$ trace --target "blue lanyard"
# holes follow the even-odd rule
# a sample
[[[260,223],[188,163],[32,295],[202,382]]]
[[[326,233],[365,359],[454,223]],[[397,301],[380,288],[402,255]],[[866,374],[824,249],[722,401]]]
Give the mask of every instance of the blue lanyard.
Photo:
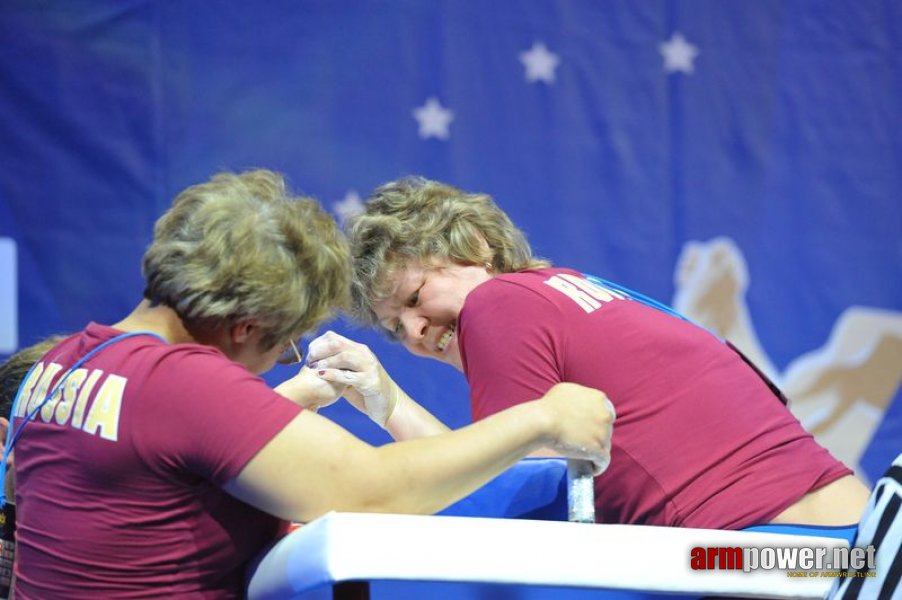
[[[682,320],[709,333],[721,342],[728,343],[726,340],[709,329],[695,322],[669,306],[643,294],[621,285],[602,278],[598,276],[584,273],[583,276],[588,280],[598,285],[618,292],[624,295],[628,298]],[[734,350],[738,350],[730,345]]]
[[[582,274],[586,279],[596,284],[618,292],[630,299],[636,301],[680,319],[703,330],[725,345],[734,352],[762,379],[772,392],[784,405],[788,406],[788,399],[774,382],[738,348],[728,340],[718,335],[709,329],[700,325],[668,306],[643,294],[597,276],[588,274]]]
[[[604,287],[621,293],[631,299],[661,311],[697,326],[694,322],[669,306],[640,293],[621,285],[602,278],[598,276],[584,273],[583,276],[590,281]]]
[[[40,361],[36,362],[29,370],[23,379],[17,392],[12,406],[9,421],[9,426],[0,465],[0,508],[6,505],[5,484],[8,457],[19,438],[26,424],[33,419],[38,412],[43,408],[52,397],[60,391],[70,375],[87,361],[108,346],[128,338],[143,335],[150,335],[166,342],[165,338],[155,333],[147,331],[139,331],[120,334],[102,343],[89,352],[75,363],[52,389],[48,395],[29,413],[25,417],[13,433],[13,423],[22,391],[32,372]]]

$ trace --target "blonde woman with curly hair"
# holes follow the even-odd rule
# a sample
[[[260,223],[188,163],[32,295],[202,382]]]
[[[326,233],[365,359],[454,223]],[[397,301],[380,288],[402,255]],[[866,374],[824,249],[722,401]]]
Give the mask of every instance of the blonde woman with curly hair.
[[[487,194],[469,193],[439,182],[414,177],[391,182],[375,190],[348,229],[354,267],[353,312],[358,320],[382,329],[416,355],[439,360],[462,371],[470,386],[470,411],[477,422],[541,394],[560,381],[572,381],[608,394],[617,414],[610,467],[596,479],[596,515],[600,522],[734,529],[764,524],[855,525],[865,504],[867,489],[848,469],[814,441],[782,403],[782,395],[735,349],[663,307],[618,285],[566,268],[552,268],[547,261],[534,257],[524,235]],[[401,439],[440,431],[382,370],[366,347],[331,333],[311,344],[309,360],[326,381],[365,384],[365,402],[357,404]]]
[[[258,376],[287,355],[297,357],[294,339],[315,327],[346,302],[349,273],[348,245],[332,220],[313,199],[292,196],[280,175],[261,169],[240,174],[224,173],[182,192],[156,224],[153,240],[144,256],[145,298],[127,317],[111,325],[93,324],[55,345],[34,366],[18,391],[13,416],[18,517],[17,599],[166,597],[243,598],[243,574],[249,561],[276,538],[288,520],[305,522],[331,511],[433,513],[451,504],[541,445],[553,444],[566,454],[602,463],[608,458],[610,418],[602,393],[578,386],[560,386],[486,423],[432,438],[374,448],[311,411],[353,391],[320,379],[307,368],[272,390]]]

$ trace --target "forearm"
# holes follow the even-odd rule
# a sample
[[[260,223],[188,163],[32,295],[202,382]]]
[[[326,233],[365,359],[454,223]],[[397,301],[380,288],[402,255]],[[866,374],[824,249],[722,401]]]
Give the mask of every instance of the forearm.
[[[358,439],[340,427],[310,411],[303,411],[257,453],[236,477],[224,486],[231,494],[273,515],[305,522],[332,510],[360,512],[391,512],[430,514],[442,509],[470,493],[530,453],[547,446],[568,457],[591,460],[599,475],[610,457],[610,442],[614,415],[612,406],[602,392],[571,384],[558,384],[539,400],[520,404],[462,429],[374,448]]]
[[[414,400],[405,394],[397,403],[385,426],[386,430],[391,434],[392,438],[398,441],[411,440],[416,438],[433,436],[448,432],[450,429]]]
[[[375,448],[373,467],[360,475],[370,480],[363,486],[371,492],[362,506],[352,501],[337,510],[429,514],[439,511],[474,491],[530,453],[542,447],[550,438],[551,419],[540,403],[527,403],[446,435],[421,438]]]
[[[369,446],[328,420],[307,411],[301,414],[262,449],[226,487],[227,491],[245,502],[282,518],[305,522],[331,511],[430,514],[440,510],[470,493],[531,452],[547,443],[553,434],[554,420],[539,402],[529,402],[457,431],[376,447]]]

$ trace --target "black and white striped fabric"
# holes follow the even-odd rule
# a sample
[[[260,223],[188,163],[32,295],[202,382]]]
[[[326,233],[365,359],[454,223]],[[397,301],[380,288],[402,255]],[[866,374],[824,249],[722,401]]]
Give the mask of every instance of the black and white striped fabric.
[[[890,468],[876,484],[872,493],[866,510],[860,523],[854,546],[859,547],[875,546],[876,552],[876,577],[848,577],[838,578],[831,591],[829,599],[902,599],[902,586],[899,581],[902,576],[902,453],[893,462]]]

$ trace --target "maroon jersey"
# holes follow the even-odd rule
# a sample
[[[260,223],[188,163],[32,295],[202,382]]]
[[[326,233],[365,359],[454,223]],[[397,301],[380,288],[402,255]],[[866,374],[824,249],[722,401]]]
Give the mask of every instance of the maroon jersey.
[[[243,596],[246,563],[275,538],[283,522],[228,495],[221,487],[240,472],[250,459],[297,415],[301,408],[273,391],[260,379],[212,347],[192,344],[168,344],[153,336],[142,335],[118,341],[105,348],[69,376],[61,394],[54,396],[25,428],[15,448],[16,489],[18,514],[17,598],[237,598]],[[93,324],[50,350],[23,385],[17,415],[38,404],[66,370],[95,347],[121,332]]]
[[[541,269],[498,276],[474,289],[466,299],[458,324],[459,347],[470,388],[473,419],[481,419],[513,405],[540,397],[556,382],[574,382],[605,391],[616,409],[610,469],[595,480],[598,522],[732,529],[768,522],[807,493],[852,472],[816,443],[765,382],[735,351],[704,329],[584,279],[578,272],[564,269]]]

